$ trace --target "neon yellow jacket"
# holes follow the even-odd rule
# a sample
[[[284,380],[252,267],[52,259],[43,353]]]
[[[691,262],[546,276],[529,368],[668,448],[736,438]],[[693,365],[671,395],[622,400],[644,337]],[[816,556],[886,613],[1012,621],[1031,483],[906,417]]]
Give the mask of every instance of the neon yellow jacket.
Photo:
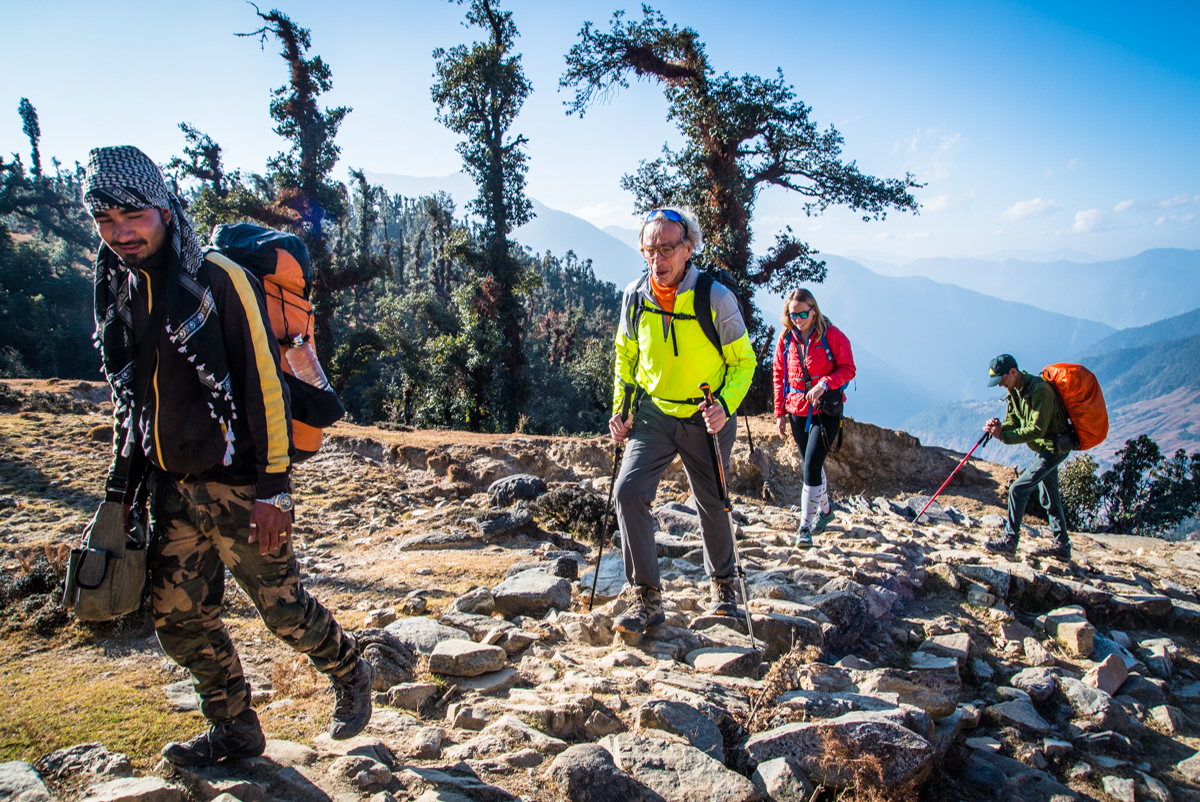
[[[632,382],[649,394],[661,411],[673,417],[686,418],[695,413],[701,396],[698,388],[699,382],[708,381],[730,415],[734,415],[752,384],[756,360],[736,296],[720,282],[714,282],[711,293],[713,319],[722,346],[720,355],[696,320],[683,320],[664,315],[650,288],[648,273],[626,287],[622,301],[621,318],[615,341],[616,355],[614,397],[614,414],[620,410],[624,382]],[[700,272],[690,263],[677,289],[673,312],[694,316],[694,290]],[[640,306],[641,310],[634,330],[634,315]],[[658,312],[644,311],[648,306]]]

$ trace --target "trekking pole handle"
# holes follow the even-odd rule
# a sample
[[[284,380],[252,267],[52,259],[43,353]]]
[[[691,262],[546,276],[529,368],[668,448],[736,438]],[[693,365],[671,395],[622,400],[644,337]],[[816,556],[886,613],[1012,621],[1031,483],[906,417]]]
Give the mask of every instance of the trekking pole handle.
[[[709,383],[705,382],[701,382],[698,386],[705,400],[710,407],[713,401],[712,396],[711,387]]]
[[[628,415],[632,396],[635,388],[635,384],[628,382],[624,382],[623,387],[623,400],[621,408],[621,418],[623,422]]]

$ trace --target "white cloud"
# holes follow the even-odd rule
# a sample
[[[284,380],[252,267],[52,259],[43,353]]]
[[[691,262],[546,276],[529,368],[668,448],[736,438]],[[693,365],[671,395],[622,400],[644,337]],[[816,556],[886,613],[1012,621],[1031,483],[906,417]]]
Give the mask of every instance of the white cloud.
[[[1086,233],[1097,229],[1103,221],[1102,215],[1098,209],[1090,209],[1077,212],[1074,223],[1071,230],[1076,233]]]
[[[953,155],[965,145],[961,133],[943,135],[936,129],[931,128],[916,131],[906,143],[896,143],[893,153],[904,147],[911,155],[904,166],[916,174],[919,181],[942,180],[949,177],[953,171],[954,165]]]
[[[1019,201],[999,215],[997,219],[1016,221],[1049,214],[1056,212],[1061,208],[1058,204],[1051,200],[1044,200],[1039,197],[1029,200]]]
[[[873,237],[877,241],[886,241],[890,240],[895,241],[928,239],[932,235],[927,231],[919,231],[915,232],[909,232],[901,234],[894,234],[886,232],[882,232]]]
[[[1162,226],[1169,223],[1181,225],[1184,229],[1189,229],[1193,227],[1191,224],[1197,219],[1195,214],[1190,213],[1185,215],[1176,215],[1174,214],[1158,218],[1155,223],[1156,226]]]
[[[1135,201],[1132,199],[1127,199],[1116,204],[1113,209],[1113,212],[1118,214],[1128,210],[1135,205]]]
[[[1176,206],[1189,205],[1200,205],[1200,195],[1194,195],[1190,196],[1186,194],[1180,194],[1168,199],[1163,200],[1158,204],[1163,208],[1171,208]]]
[[[638,228],[636,216],[629,207],[611,203],[601,203],[584,207],[570,213],[576,216],[582,218],[600,228],[610,225],[617,225],[627,228]]]

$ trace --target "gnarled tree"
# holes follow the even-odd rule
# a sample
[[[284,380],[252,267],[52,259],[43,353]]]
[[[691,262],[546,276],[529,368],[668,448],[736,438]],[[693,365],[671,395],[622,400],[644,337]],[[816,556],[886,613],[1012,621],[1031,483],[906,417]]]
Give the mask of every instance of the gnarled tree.
[[[749,301],[754,286],[766,286],[775,292],[785,292],[806,281],[823,281],[826,264],[816,258],[817,251],[786,229],[764,255],[755,257],[751,251],[753,209],[764,188],[776,186],[803,196],[805,215],[818,215],[830,206],[847,206],[867,220],[885,218],[888,210],[915,211],[920,207],[908,190],[920,186],[909,173],[902,179],[881,179],[866,175],[842,159],[843,137],[831,126],[822,131],[810,117],[811,108],[799,100],[780,72],[774,77],[716,75],[696,31],[668,24],[662,14],[645,5],[641,22],[625,21],[623,11],[616,12],[606,33],[586,22],[567,57],[567,69],[560,81],[561,88],[575,88],[574,98],[567,102],[567,113],[583,115],[593,103],[629,86],[629,75],[661,84],[670,106],[669,116],[687,140],[678,152],[664,146],[663,157],[641,164],[637,172],[622,179],[622,186],[634,193],[639,211],[672,204],[693,208],[701,221],[707,242],[702,262],[728,270],[738,282],[743,300]],[[753,333],[758,321],[749,321]]]

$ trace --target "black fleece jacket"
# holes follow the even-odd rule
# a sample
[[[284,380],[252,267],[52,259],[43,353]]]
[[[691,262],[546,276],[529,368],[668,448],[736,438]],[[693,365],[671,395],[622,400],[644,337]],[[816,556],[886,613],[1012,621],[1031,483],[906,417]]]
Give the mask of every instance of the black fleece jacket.
[[[233,485],[255,485],[258,499],[289,491],[293,448],[291,440],[290,395],[280,370],[278,345],[268,326],[262,287],[254,276],[235,266],[230,268],[205,259],[198,277],[199,284],[210,289],[213,301],[211,313],[217,315],[221,325],[236,415],[233,425],[233,464],[224,465],[227,443],[224,430],[208,408],[208,390],[201,385],[195,366],[171,342],[165,330],[159,330],[154,376],[138,420],[138,432],[150,431],[148,455],[135,446],[131,475],[138,476],[147,459],[177,481],[205,481]],[[151,307],[167,297],[165,249],[129,274],[134,340],[141,343],[148,327]],[[139,435],[134,442],[147,442]]]

